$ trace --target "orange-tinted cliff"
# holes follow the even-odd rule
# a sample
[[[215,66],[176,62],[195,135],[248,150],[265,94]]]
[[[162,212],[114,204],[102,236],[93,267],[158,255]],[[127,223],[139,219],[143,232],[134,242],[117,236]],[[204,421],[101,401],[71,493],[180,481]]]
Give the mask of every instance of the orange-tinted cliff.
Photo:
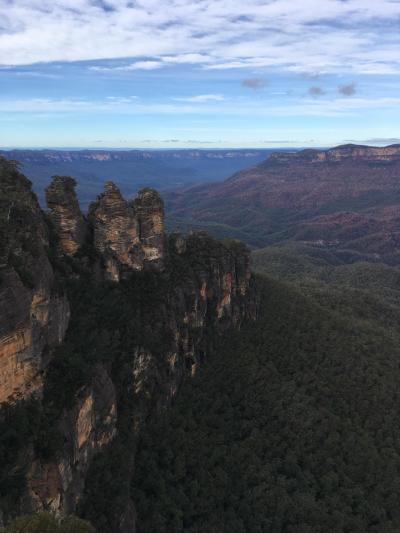
[[[49,244],[49,231],[43,214],[40,209],[36,198],[31,191],[31,184],[17,169],[16,165],[0,158],[0,335],[0,403],[29,396],[33,392],[41,390],[44,372],[48,363],[50,350],[63,341],[69,318],[69,306],[66,296],[57,286],[54,270],[48,258]]]
[[[81,245],[84,244],[87,234],[87,225],[81,212],[75,192],[76,183],[74,179],[69,177],[55,176],[46,190],[46,198],[47,204],[50,210],[50,217],[55,227],[59,237],[59,244],[60,252],[72,255],[76,253]]]
[[[0,420],[6,423],[12,404],[23,411],[26,399],[33,398],[40,422],[8,468],[20,471],[24,481],[12,507],[3,507],[6,518],[17,512],[48,509],[59,515],[78,512],[91,493],[99,488],[90,475],[95,458],[123,447],[127,458],[124,474],[127,485],[134,474],[135,442],[146,420],[153,412],[166,407],[177,393],[184,378],[192,376],[212,352],[215,337],[230,327],[240,327],[242,320],[255,317],[256,307],[247,249],[238,243],[222,244],[203,233],[166,236],[164,228],[164,206],[158,192],[144,188],[133,201],[125,200],[113,182],[106,183],[105,190],[91,206],[87,218],[81,213],[74,189],[75,181],[68,177],[55,177],[46,192],[50,211],[48,215],[42,212],[28,182],[12,163],[0,158],[1,214],[0,226],[1,250],[0,275],[0,402],[4,402]],[[111,531],[134,531],[134,504],[127,490],[122,508],[111,509]],[[7,480],[7,471],[0,474]]]

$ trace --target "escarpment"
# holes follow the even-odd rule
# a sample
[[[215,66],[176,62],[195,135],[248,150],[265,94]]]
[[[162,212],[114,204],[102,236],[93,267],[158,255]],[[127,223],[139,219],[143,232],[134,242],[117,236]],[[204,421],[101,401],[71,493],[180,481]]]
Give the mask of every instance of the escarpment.
[[[135,531],[135,514],[129,488],[135,475],[134,461],[137,442],[149,416],[170,404],[184,379],[189,379],[212,354],[216,338],[232,327],[238,328],[243,320],[256,318],[256,304],[247,248],[237,242],[221,243],[202,233],[165,235],[163,201],[153,189],[143,189],[133,201],[125,200],[112,181],[106,184],[104,193],[92,204],[86,217],[81,213],[74,189],[75,183],[72,178],[56,176],[46,192],[50,211],[48,216],[41,211],[27,181],[11,163],[1,159],[2,171],[1,235],[2,244],[0,299],[1,367],[0,379],[1,401],[6,402],[0,413],[0,424],[17,424],[13,408],[27,413],[29,397],[33,398],[38,421],[4,468],[2,478],[6,487],[15,472],[19,472],[20,485],[11,502],[0,490],[0,508],[7,520],[18,512],[47,509],[59,515],[77,513],[90,519],[100,532]],[[110,476],[121,481],[122,489],[107,492],[107,522],[98,522],[98,507],[104,499],[103,490],[107,490]],[[30,396],[34,389],[42,394]]]
[[[391,264],[398,261],[400,248],[398,215],[400,167],[400,145],[377,147],[348,144],[324,150],[318,149],[307,149],[295,152],[278,152],[270,154],[264,162],[234,174],[222,183],[201,184],[165,194],[169,213],[176,223],[194,227],[202,227],[206,224],[212,231],[220,231],[223,223],[225,235],[235,235],[258,247],[279,243],[295,241],[309,245],[327,248],[345,256],[349,250],[355,251],[359,258],[361,253],[366,260],[378,259]]]
[[[397,144],[384,147],[377,147],[351,144],[347,144],[326,150],[308,149],[293,153],[287,152],[279,152],[271,154],[269,161],[270,163],[303,162],[329,162],[352,161],[376,163],[383,162],[396,162],[400,161],[400,145]]]
[[[58,286],[55,272],[49,260],[49,233],[45,218],[32,191],[30,182],[19,172],[16,164],[0,158],[0,350],[0,403],[29,397],[33,392],[40,392],[43,382],[43,375],[49,360],[48,355],[54,347],[62,342],[69,322],[69,306],[65,294]]]

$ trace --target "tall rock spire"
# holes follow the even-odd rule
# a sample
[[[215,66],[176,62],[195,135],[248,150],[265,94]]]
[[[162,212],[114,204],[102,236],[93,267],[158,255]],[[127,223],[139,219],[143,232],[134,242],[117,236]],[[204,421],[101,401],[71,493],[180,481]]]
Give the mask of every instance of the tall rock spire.
[[[87,233],[87,224],[81,212],[75,190],[76,182],[73,178],[64,176],[54,176],[51,183],[46,189],[46,198],[47,204],[50,210],[50,217],[56,229],[59,239],[59,250],[63,253],[69,255],[74,255],[85,241]]]
[[[164,214],[164,205],[163,201],[155,189],[146,188],[139,191],[138,196],[134,201],[135,209],[138,217],[140,232],[140,239],[146,261],[158,270],[163,270],[164,266],[165,252]]]
[[[106,277],[117,282],[122,277],[125,270],[141,270],[143,266],[143,253],[140,246],[139,237],[139,224],[134,209],[122,196],[118,188],[112,181],[105,183],[105,191],[99,196],[97,201],[90,208],[89,217],[94,229],[94,246],[103,258],[106,271]]]

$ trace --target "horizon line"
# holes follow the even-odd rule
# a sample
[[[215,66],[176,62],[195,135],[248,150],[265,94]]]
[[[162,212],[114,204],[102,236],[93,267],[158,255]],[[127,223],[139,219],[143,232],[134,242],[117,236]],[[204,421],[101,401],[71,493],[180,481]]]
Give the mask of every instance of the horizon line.
[[[214,147],[196,146],[190,147],[186,146],[166,147],[114,147],[106,146],[101,148],[88,146],[77,147],[71,146],[58,146],[54,147],[44,146],[34,147],[30,146],[8,147],[4,147],[0,146],[0,151],[8,152],[9,151],[21,151],[25,150],[34,151],[113,151],[117,151],[121,152],[136,151],[142,152],[149,151],[190,151],[194,150],[201,151],[230,151],[259,150],[263,151],[270,150],[297,150],[308,149],[325,150],[342,146],[350,145],[357,146],[364,146],[380,148],[395,146],[399,146],[400,142],[384,143],[386,142],[352,141],[348,140],[340,143],[319,145],[297,145],[289,146],[285,145],[267,146],[230,146]]]

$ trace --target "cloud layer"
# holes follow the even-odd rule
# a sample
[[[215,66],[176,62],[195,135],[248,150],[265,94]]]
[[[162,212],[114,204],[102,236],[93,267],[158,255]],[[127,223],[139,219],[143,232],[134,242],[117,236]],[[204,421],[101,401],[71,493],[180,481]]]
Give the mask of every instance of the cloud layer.
[[[1,23],[0,30],[0,65],[17,65],[56,61],[119,60],[119,65],[99,66],[104,70],[153,70],[175,64],[193,64],[205,69],[225,69],[279,67],[295,72],[347,72],[373,74],[391,74],[400,72],[399,35],[400,2],[396,0],[305,0],[298,2],[287,0],[250,0],[242,4],[236,0],[139,0],[135,2],[124,0],[0,0]]]
[[[325,100],[317,100],[313,98],[278,105],[266,102],[262,105],[258,102],[244,102],[227,100],[221,95],[208,94],[173,98],[171,103],[147,103],[134,96],[128,97],[121,97],[109,96],[104,99],[93,100],[80,98],[70,99],[33,98],[27,99],[0,99],[0,113],[33,113],[38,114],[49,113],[76,114],[80,115],[90,113],[108,115],[112,114],[153,115],[167,114],[178,115],[202,115],[206,113],[214,116],[223,115],[227,116],[268,117],[345,117],[357,116],[361,112],[376,110],[382,111],[400,107],[400,97],[374,99],[350,97]]]

